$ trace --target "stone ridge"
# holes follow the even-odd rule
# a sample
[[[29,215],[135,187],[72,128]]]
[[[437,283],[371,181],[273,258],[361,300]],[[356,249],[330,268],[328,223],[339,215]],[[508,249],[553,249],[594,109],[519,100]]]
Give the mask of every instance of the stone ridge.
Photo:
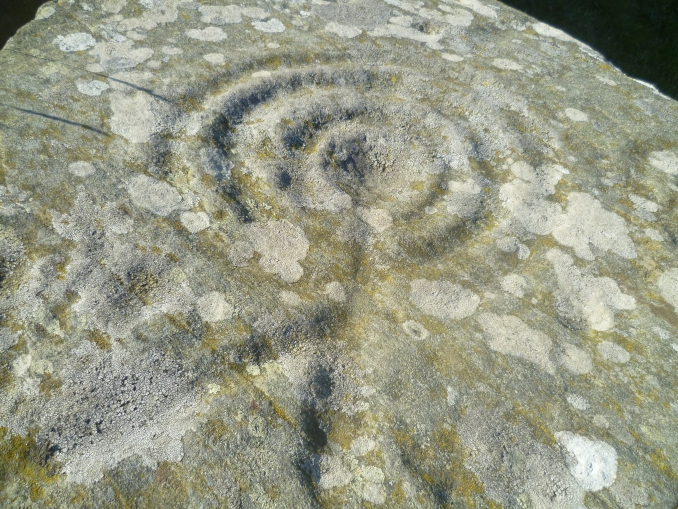
[[[678,255],[677,249],[678,103],[617,71],[585,43],[492,0],[289,0],[213,1],[163,0],[64,0],[47,4],[0,52],[0,431],[0,504],[4,507],[336,507],[674,508],[678,503],[678,406],[674,372],[678,363]]]

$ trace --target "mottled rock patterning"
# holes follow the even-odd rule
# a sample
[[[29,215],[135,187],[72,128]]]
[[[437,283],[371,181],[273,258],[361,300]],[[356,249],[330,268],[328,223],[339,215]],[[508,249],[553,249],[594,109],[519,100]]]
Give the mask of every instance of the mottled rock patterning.
[[[280,507],[675,508],[678,503],[678,206],[678,103],[615,70],[595,51],[566,34],[492,0],[203,0],[63,0],[49,4],[0,51],[0,506],[5,507]]]

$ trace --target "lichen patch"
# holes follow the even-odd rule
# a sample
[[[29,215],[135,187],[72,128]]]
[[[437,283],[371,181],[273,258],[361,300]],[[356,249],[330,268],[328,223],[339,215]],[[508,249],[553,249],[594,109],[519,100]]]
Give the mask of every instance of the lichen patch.
[[[214,27],[210,26],[203,29],[193,29],[186,31],[186,35],[190,38],[206,42],[220,42],[224,40],[228,37],[226,33],[219,27]]]
[[[189,232],[193,233],[197,233],[206,229],[210,226],[210,220],[208,215],[204,212],[183,212],[180,217],[180,220],[182,224]]]
[[[87,33],[76,33],[65,36],[58,36],[52,43],[58,45],[60,50],[64,52],[72,52],[83,51],[93,47],[96,45],[96,41],[92,35]]]
[[[490,348],[505,355],[512,355],[522,358],[531,362],[551,375],[555,373],[555,365],[551,359],[552,341],[546,334],[530,327],[524,322],[515,316],[507,315],[502,316],[491,313],[483,313],[477,319],[486,335]]]
[[[559,443],[564,449],[564,454],[571,473],[584,490],[594,492],[610,486],[616,481],[617,466],[617,452],[613,447],[603,441],[595,440],[569,432],[556,432],[555,436]]]
[[[358,207],[356,210],[361,220],[362,220],[374,229],[378,233],[382,233],[393,225],[393,219],[388,211],[384,209]]]
[[[555,192],[555,186],[561,179],[567,170],[559,165],[545,165],[536,170],[530,165],[522,160],[511,164],[511,172],[516,176],[513,180],[501,186],[499,194],[502,204],[511,214],[512,220],[519,222],[527,231],[541,235],[545,235],[552,232],[561,222],[562,209],[558,203],[545,199]]]
[[[560,360],[562,366],[572,373],[578,375],[583,375],[593,371],[593,362],[591,356],[583,349],[569,343],[562,344],[562,354]]]
[[[346,301],[346,293],[344,287],[341,283],[337,281],[333,281],[325,285],[324,292],[331,300],[341,303]]]
[[[380,26],[369,32],[367,34],[373,37],[390,37],[408,39],[424,43],[429,47],[433,49],[442,49],[441,45],[438,41],[442,40],[443,34],[426,34],[408,26],[404,26],[394,23],[388,23],[390,24]]]
[[[568,195],[568,207],[559,224],[553,231],[554,238],[562,245],[572,247],[577,256],[586,260],[591,260],[595,258],[592,247],[604,252],[610,251],[624,258],[631,259],[636,257],[636,250],[630,237],[628,228],[624,220],[613,212],[606,210],[600,203],[587,193],[573,192]]]
[[[622,310],[631,310],[636,308],[636,301],[632,296],[622,293],[615,281],[607,277],[594,277],[580,271],[574,264],[573,258],[557,249],[552,249],[545,255],[552,264],[558,281],[559,291],[557,298],[558,313],[567,320],[584,321],[586,326],[599,331],[606,331],[614,327],[614,312]]]
[[[575,122],[586,122],[589,118],[587,114],[575,108],[566,108],[564,111],[565,115],[571,120]]]
[[[678,314],[678,268],[671,268],[662,274],[657,281],[657,285],[664,300],[674,307],[674,309]]]
[[[493,65],[498,68],[504,70],[508,70],[519,71],[523,69],[523,66],[517,62],[513,60],[507,59],[494,59],[492,62]]]
[[[45,404],[39,417],[43,436],[56,447],[56,456],[63,464],[64,471],[69,482],[90,485],[103,476],[103,470],[115,467],[120,461],[134,454],[140,455],[145,464],[155,467],[159,461],[180,461],[183,455],[181,438],[187,431],[196,429],[201,419],[196,416],[200,403],[192,385],[175,363],[156,352],[139,358],[119,349],[103,351],[86,342],[73,353],[71,363],[61,374],[63,386],[59,395]]]
[[[501,286],[504,291],[515,296],[520,298],[524,297],[526,289],[528,285],[527,280],[523,276],[516,274],[508,274],[502,278],[501,282]]]
[[[298,262],[305,258],[309,247],[309,243],[302,229],[284,219],[276,221],[270,221],[262,225],[254,225],[249,228],[249,234],[253,250],[261,254],[260,266],[267,272],[276,274],[289,284],[300,280],[303,274],[303,269]]]
[[[113,132],[122,136],[132,143],[145,143],[157,129],[158,125],[155,115],[151,109],[154,99],[147,94],[139,91],[129,95],[117,92],[110,95],[111,105],[113,116],[110,122],[111,128]]]
[[[423,312],[441,319],[459,320],[471,316],[476,310],[480,302],[478,295],[458,285],[445,280],[431,281],[424,279],[417,279],[411,282],[410,300]]]
[[[159,181],[151,177],[140,175],[131,179],[127,186],[128,193],[134,204],[141,208],[148,210],[158,215],[166,216],[181,206],[182,197],[176,189],[164,182]]]
[[[477,214],[482,205],[482,188],[474,179],[470,177],[464,181],[459,181],[453,180],[448,182],[446,187],[449,193],[445,198],[448,213],[464,218],[470,218]]]
[[[673,152],[666,150],[662,151],[654,151],[650,153],[648,161],[651,166],[670,175],[678,175],[678,156]]]
[[[136,47],[134,41],[130,40],[126,40],[122,42],[102,42],[96,45],[96,47],[90,51],[90,54],[99,58],[102,69],[111,69],[115,70],[133,68],[149,59],[154,53],[153,49],[146,47]]]
[[[197,309],[200,316],[204,321],[211,322],[217,322],[222,320],[229,319],[233,316],[235,310],[232,304],[227,301],[223,293],[215,291],[212,291],[202,296],[197,302]]]
[[[427,339],[430,336],[430,332],[421,324],[413,320],[408,320],[402,324],[403,330],[413,339],[420,341]]]
[[[468,8],[481,15],[490,19],[497,19],[497,11],[489,6],[483,3],[478,0],[457,0],[457,2],[463,6]]]
[[[597,345],[598,351],[603,358],[604,359],[615,363],[622,364],[627,363],[631,357],[628,351],[618,344],[608,341],[604,341]]]
[[[96,80],[92,80],[90,81],[76,82],[76,87],[79,92],[85,95],[92,96],[99,96],[106,90],[110,88],[108,84],[102,81]]]
[[[223,54],[219,53],[211,53],[203,55],[203,59],[210,63],[214,65],[223,65],[225,62],[225,57]]]
[[[330,22],[324,27],[327,32],[333,33],[341,37],[348,38],[353,38],[361,34],[362,30],[356,27],[341,24],[333,22]]]
[[[285,27],[283,23],[279,20],[275,18],[271,18],[270,20],[266,21],[255,21],[251,23],[255,29],[265,33],[281,33],[285,31]]]
[[[74,175],[80,177],[86,177],[91,175],[96,172],[96,168],[92,163],[85,161],[79,161],[68,164],[68,171]]]

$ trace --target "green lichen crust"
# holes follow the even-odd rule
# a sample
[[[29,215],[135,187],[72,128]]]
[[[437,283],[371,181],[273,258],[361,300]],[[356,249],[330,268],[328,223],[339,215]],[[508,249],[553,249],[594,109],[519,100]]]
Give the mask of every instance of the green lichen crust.
[[[614,69],[596,52],[565,34],[491,0],[271,1],[94,0],[47,3],[0,53],[0,504],[4,507],[337,507],[674,508],[678,502],[678,248],[678,104]]]

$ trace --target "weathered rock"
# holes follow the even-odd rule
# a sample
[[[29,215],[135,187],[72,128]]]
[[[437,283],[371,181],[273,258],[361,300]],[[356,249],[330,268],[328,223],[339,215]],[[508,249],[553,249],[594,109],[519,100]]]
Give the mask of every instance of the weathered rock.
[[[178,0],[94,0],[48,4],[0,53],[0,205],[0,427],[0,502],[3,507],[368,507],[674,508],[678,500],[678,248],[678,104],[614,69],[596,52],[565,34],[491,0],[325,2],[296,0],[204,4]]]

